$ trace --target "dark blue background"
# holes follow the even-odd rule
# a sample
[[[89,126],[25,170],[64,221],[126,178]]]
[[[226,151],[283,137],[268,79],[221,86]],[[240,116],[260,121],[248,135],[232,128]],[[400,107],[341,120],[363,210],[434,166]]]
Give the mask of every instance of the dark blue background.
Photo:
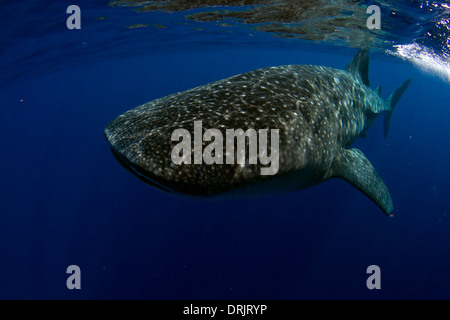
[[[81,298],[212,299],[399,298],[450,298],[450,206],[449,132],[448,128],[450,91],[449,84],[438,78],[421,72],[400,60],[375,55],[371,61],[370,76],[373,88],[382,83],[384,98],[411,75],[414,80],[394,112],[389,138],[383,139],[382,119],[378,119],[365,138],[354,144],[367,155],[388,186],[394,202],[394,218],[388,218],[364,195],[344,181],[334,180],[300,192],[271,197],[233,201],[199,201],[180,199],[156,190],[138,180],[115,161],[102,134],[103,127],[116,116],[133,107],[159,97],[257,68],[286,64],[316,64],[344,68],[357,51],[353,49],[332,50],[326,46],[287,46],[275,49],[270,44],[255,46],[198,46],[184,50],[150,50],[143,54],[103,58],[100,49],[97,58],[90,62],[69,63],[54,53],[53,69],[6,84],[0,88],[0,299],[76,299]],[[66,268],[73,264],[79,265],[82,273],[82,290],[69,291],[66,287]],[[381,290],[369,291],[366,286],[366,268],[373,264],[381,266]]]

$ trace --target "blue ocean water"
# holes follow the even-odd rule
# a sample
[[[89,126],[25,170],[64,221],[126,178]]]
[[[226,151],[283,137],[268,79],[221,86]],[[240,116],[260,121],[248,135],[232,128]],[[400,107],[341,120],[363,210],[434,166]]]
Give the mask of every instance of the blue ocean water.
[[[254,22],[229,17],[224,21],[199,21],[186,18],[188,14],[218,11],[224,8],[199,6],[187,9],[139,10],[143,5],[135,1],[48,1],[1,1],[0,19],[3,23],[0,45],[0,138],[2,153],[0,161],[0,299],[423,299],[450,299],[450,211],[449,84],[448,45],[450,6],[444,2],[376,2],[360,1],[359,7],[377,3],[382,9],[382,33],[372,32],[360,36],[361,27],[341,26],[335,29],[345,32],[320,39],[313,33],[266,32],[261,26],[270,25],[270,17]],[[389,136],[384,140],[382,118],[376,121],[364,139],[358,139],[354,145],[365,153],[389,188],[394,204],[394,218],[389,218],[362,193],[344,181],[335,179],[296,193],[238,200],[204,201],[178,198],[145,185],[116,162],[103,135],[103,127],[121,113],[151,100],[237,74],[264,67],[291,64],[318,64],[343,69],[363,44],[370,48],[370,79],[372,88],[382,84],[385,98],[407,78],[414,78],[393,115]],[[66,8],[73,3],[81,8],[81,30],[68,30]],[[381,290],[369,290],[366,285],[369,265],[378,265],[381,271]],[[70,264],[81,268],[81,290],[69,290],[66,284]],[[226,7],[229,12],[262,8],[262,3],[247,7]]]

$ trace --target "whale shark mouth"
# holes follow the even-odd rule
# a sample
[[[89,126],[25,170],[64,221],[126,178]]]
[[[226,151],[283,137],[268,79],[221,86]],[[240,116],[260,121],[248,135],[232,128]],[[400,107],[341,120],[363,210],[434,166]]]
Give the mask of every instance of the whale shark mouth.
[[[168,187],[158,181],[158,177],[153,175],[149,173],[143,169],[130,163],[127,159],[118,152],[111,145],[110,149],[114,157],[119,163],[123,167],[133,174],[142,181],[152,186],[165,191],[169,193],[176,193],[175,191]]]
[[[156,188],[160,189],[169,193],[177,193],[169,187],[167,187],[167,183],[164,183],[161,178],[144,169],[141,167],[130,162],[129,159],[120,152],[115,145],[114,140],[112,137],[112,129],[109,124],[105,129],[103,133],[110,147],[111,152],[120,165],[130,172],[142,181]]]
[[[139,179],[149,185],[158,189],[174,195],[186,198],[204,198],[208,196],[208,190],[203,189],[196,186],[188,185],[184,185],[174,181],[170,181],[165,179],[150,172],[139,166],[132,163],[123,155],[112,146],[109,147],[114,157],[119,163],[123,167],[133,174]]]

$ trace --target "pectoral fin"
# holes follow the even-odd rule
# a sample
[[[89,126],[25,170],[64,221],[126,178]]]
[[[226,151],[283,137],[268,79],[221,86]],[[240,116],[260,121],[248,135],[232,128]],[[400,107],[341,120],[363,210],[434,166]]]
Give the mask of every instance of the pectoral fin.
[[[340,155],[335,160],[333,164],[333,176],[343,178],[364,193],[380,207],[386,214],[390,215],[393,210],[393,204],[388,190],[382,179],[362,152],[357,149],[343,149]]]

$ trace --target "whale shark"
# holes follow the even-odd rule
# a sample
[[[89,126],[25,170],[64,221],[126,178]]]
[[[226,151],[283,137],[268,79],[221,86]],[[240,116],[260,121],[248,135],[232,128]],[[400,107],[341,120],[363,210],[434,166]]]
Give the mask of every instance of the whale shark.
[[[344,179],[368,196],[385,214],[392,215],[393,204],[389,191],[382,179],[362,151],[350,146],[359,137],[364,137],[368,129],[379,115],[384,115],[384,134],[386,138],[394,108],[410,83],[411,78],[406,81],[385,100],[381,96],[381,86],[374,91],[369,86],[369,52],[363,49],[358,52],[345,70],[315,65],[288,65],[264,68],[244,73],[151,101],[128,111],[111,121],[103,131],[113,154],[119,163],[143,181],[157,188],[177,195],[207,198],[228,198],[263,195],[297,191],[336,178]],[[267,161],[256,162],[254,157],[246,156],[252,150],[259,150],[260,159],[270,154],[277,166],[271,174],[261,175],[261,168],[267,168]],[[261,140],[253,139],[251,134],[265,131],[265,141],[271,144],[271,148],[262,148]],[[239,140],[241,148],[219,149],[230,142]],[[214,161],[207,162],[202,156],[207,150]],[[178,131],[195,135],[174,136]],[[180,156],[180,161],[174,161],[174,154]],[[229,130],[240,133],[228,136]],[[225,164],[224,158],[231,160]]]

